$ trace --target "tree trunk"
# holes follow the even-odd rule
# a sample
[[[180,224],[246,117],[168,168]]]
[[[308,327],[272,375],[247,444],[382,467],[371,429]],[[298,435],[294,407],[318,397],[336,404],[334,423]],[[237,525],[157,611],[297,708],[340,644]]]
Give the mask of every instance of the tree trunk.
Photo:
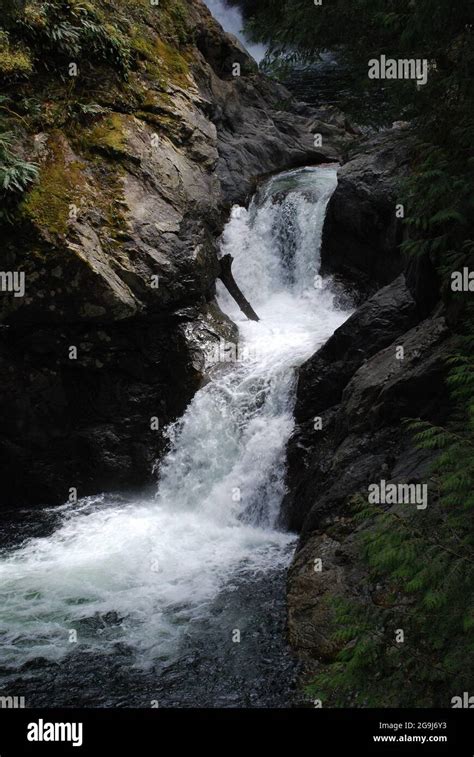
[[[244,314],[251,320],[256,321],[260,320],[250,304],[241,291],[234,279],[231,268],[232,266],[233,258],[229,253],[220,259],[220,272],[219,277]]]

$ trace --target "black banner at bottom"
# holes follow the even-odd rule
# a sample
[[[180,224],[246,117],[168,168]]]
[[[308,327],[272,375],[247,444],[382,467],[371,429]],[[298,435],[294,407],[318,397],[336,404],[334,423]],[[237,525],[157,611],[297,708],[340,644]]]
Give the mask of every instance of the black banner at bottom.
[[[192,752],[198,750],[226,752],[238,750],[243,754],[260,746],[267,752],[272,747],[283,749],[288,742],[293,743],[292,752],[299,749],[323,755],[359,753],[363,755],[391,754],[448,755],[452,757],[470,757],[474,754],[473,731],[473,714],[470,709],[434,710],[423,709],[381,710],[292,709],[284,710],[150,709],[124,710],[82,709],[41,710],[31,709],[0,709],[0,757],[17,757],[21,755],[84,755],[119,754],[155,755],[163,751]]]

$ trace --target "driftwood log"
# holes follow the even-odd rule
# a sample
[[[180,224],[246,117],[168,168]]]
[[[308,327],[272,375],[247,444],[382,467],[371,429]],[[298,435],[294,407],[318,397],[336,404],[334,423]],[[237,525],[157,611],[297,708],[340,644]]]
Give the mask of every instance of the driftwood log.
[[[256,321],[260,320],[252,307],[238,286],[232,274],[232,263],[234,259],[229,253],[220,259],[220,272],[219,277],[244,314],[251,320]]]

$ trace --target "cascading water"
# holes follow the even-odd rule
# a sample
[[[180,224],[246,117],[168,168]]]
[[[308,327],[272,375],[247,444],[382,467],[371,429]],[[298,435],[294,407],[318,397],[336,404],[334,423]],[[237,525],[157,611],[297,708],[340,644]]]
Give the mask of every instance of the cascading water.
[[[224,0],[204,0],[204,1],[213,15],[226,31],[232,34],[238,38],[257,62],[261,62],[265,55],[266,49],[264,45],[250,42],[246,37],[243,31],[244,25],[244,21],[239,7],[230,5]]]
[[[235,207],[222,239],[222,252],[233,254],[236,279],[262,320],[247,322],[223,288],[219,292],[220,306],[237,322],[241,338],[234,361],[214,367],[208,384],[198,392],[182,418],[169,430],[171,449],[162,464],[157,497],[142,500],[108,496],[92,497],[49,513],[60,521],[48,536],[31,538],[15,549],[4,550],[0,562],[0,659],[5,694],[30,692],[30,705],[149,705],[150,698],[171,705],[286,705],[289,696],[280,683],[269,685],[279,674],[287,680],[290,658],[283,641],[284,572],[292,553],[294,537],[275,528],[284,488],[285,446],[293,426],[295,368],[316,350],[349,315],[335,308],[333,293],[318,276],[320,239],[326,205],[337,181],[334,167],[295,170],[272,178],[260,189],[249,208]]]

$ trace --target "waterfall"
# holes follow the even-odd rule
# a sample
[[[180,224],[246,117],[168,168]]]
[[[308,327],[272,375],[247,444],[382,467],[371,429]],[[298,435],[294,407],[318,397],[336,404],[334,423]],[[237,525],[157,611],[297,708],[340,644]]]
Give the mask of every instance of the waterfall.
[[[249,208],[235,207],[223,234],[221,252],[233,254],[235,278],[261,318],[259,323],[247,321],[222,287],[217,294],[221,306],[239,326],[240,341],[235,361],[213,367],[209,381],[195,396],[182,418],[168,429],[171,447],[161,466],[159,486],[155,497],[134,499],[109,495],[90,497],[62,508],[60,523],[49,536],[31,538],[13,551],[4,551],[0,560],[0,666],[14,669],[39,657],[53,662],[85,652],[113,655],[119,643],[132,650],[134,664],[145,669],[157,660],[179,660],[181,642],[192,624],[205,619],[210,605],[225,587],[251,581],[289,563],[295,537],[275,527],[284,490],[286,442],[292,431],[296,367],[309,357],[349,315],[336,308],[331,288],[318,277],[321,234],[326,205],[338,179],[334,167],[292,170],[271,179],[258,191]],[[77,631],[78,644],[71,643],[70,631]]]
[[[258,63],[262,61],[265,55],[266,49],[264,45],[253,43],[247,39],[243,31],[244,21],[240,9],[236,6],[232,6],[227,4],[226,0],[203,0],[215,18],[221,25],[225,31],[230,33],[237,37],[247,50]]]

